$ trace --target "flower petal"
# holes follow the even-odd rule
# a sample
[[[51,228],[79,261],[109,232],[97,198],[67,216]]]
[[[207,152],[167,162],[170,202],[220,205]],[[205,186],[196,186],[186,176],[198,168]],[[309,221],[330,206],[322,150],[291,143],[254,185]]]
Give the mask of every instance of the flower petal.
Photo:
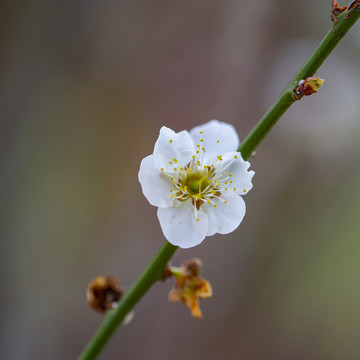
[[[155,144],[154,151],[155,163],[157,168],[159,169],[163,168],[167,171],[173,171],[174,167],[179,166],[184,166],[188,164],[194,151],[194,144],[192,139],[189,133],[185,130],[178,133],[176,133],[172,130],[164,126],[160,130],[159,136]],[[168,163],[172,161],[172,164]]]
[[[226,204],[219,200],[215,200],[214,202],[218,207],[214,207],[211,205],[208,206],[207,211],[209,218],[209,227],[207,235],[208,236],[214,235],[215,233],[226,234],[231,232],[235,230],[240,224],[246,212],[245,203],[241,196],[239,196],[236,194],[224,194],[221,198],[228,202]]]
[[[141,163],[140,168],[138,175],[139,180],[141,184],[143,193],[151,205],[159,207],[170,207],[173,203],[173,199],[171,198],[171,194],[169,190],[173,188],[173,186],[169,180],[165,178],[161,171],[156,169],[154,157],[152,154],[144,158]]]
[[[222,155],[228,152],[233,152],[237,150],[240,143],[238,135],[235,129],[232,125],[214,120],[212,120],[202,125],[197,126],[190,130],[190,134],[195,144],[201,144],[200,139],[203,138],[202,147],[206,148],[206,155],[210,155],[212,152],[215,159],[217,155]],[[204,134],[199,134],[201,130]]]
[[[158,208],[158,218],[164,235],[169,242],[174,245],[183,248],[189,248],[200,244],[204,239],[208,231],[209,224],[208,219],[208,215],[203,212],[201,207],[197,214],[199,221],[196,220],[193,207],[190,200],[183,202],[178,202],[180,206],[168,208]]]
[[[243,195],[250,191],[252,187],[252,179],[255,173],[254,171],[247,171],[251,164],[247,161],[243,160],[239,152],[229,152],[222,157],[221,165],[218,169],[218,171],[225,171],[229,172],[232,176],[228,179],[229,185],[228,183],[229,192],[235,190],[236,194]]]

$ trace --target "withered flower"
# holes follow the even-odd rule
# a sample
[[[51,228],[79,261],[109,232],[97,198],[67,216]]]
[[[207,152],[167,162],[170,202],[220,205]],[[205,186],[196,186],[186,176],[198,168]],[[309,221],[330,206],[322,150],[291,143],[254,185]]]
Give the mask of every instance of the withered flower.
[[[179,268],[173,267],[169,267],[169,270],[175,278],[176,282],[168,297],[170,302],[175,302],[179,301],[185,304],[190,310],[192,316],[199,318],[203,318],[199,303],[199,299],[208,298],[212,296],[212,291],[211,284],[206,280],[200,277],[201,267],[202,264],[200,259],[195,258],[184,263]]]
[[[95,310],[103,313],[116,307],[119,301],[125,293],[125,290],[121,286],[119,282],[115,276],[111,275],[105,276],[99,276],[93,279],[89,284],[87,290],[87,301],[89,306]]]

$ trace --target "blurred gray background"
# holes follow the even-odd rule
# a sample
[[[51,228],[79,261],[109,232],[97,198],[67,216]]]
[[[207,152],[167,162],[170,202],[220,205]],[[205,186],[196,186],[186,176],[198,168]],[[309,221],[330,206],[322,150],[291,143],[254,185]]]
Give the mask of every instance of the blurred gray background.
[[[143,197],[137,176],[141,159],[152,152],[160,127],[165,125],[177,131],[190,128],[214,118],[234,124],[243,139],[330,28],[330,0],[292,2],[284,0],[234,1],[157,1],[34,0],[1,2],[0,23],[0,153],[1,269],[2,273],[0,358],[8,360],[27,359],[75,359],[100,324],[102,316],[87,308],[85,294],[88,281],[100,274],[115,274],[128,288],[164,241],[154,208]],[[247,213],[240,229],[229,235],[211,237],[195,249],[178,251],[173,260],[174,266],[196,255],[204,261],[203,276],[212,282],[214,297],[201,302],[204,320],[192,319],[186,307],[166,301],[171,282],[155,285],[138,306],[132,323],[120,328],[100,359],[209,359],[283,360],[360,359],[360,240],[360,141],[360,72],[360,24],[356,24],[318,73],[326,81],[318,94],[296,103],[258,148],[251,168],[256,172],[253,189],[246,197]]]

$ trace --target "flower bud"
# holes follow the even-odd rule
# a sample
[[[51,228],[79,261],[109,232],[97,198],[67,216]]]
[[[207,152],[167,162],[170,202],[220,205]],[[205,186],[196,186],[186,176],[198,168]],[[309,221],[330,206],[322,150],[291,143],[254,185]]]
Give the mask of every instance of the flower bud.
[[[304,96],[308,96],[312,94],[317,92],[324,82],[324,80],[319,77],[309,77],[304,80],[299,81],[299,85],[293,89],[294,95],[295,100],[299,100]]]

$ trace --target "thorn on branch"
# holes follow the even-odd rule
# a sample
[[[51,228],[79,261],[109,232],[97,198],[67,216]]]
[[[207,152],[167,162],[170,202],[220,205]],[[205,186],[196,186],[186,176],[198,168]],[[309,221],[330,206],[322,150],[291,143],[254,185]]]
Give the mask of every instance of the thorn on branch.
[[[322,85],[324,81],[324,80],[319,77],[309,77],[304,80],[300,80],[298,86],[293,89],[293,95],[295,100],[299,100],[304,96],[308,96],[313,94],[317,92],[318,90]]]

